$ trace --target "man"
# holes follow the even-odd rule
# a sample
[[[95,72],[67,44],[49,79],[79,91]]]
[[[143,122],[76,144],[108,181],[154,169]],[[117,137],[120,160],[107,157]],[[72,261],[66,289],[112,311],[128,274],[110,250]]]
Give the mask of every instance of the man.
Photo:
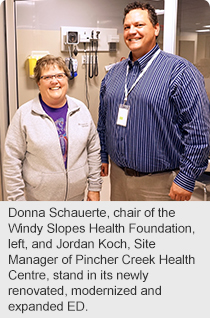
[[[206,169],[210,147],[210,112],[209,101],[205,90],[203,78],[199,71],[188,61],[180,57],[161,51],[156,41],[159,33],[159,25],[154,8],[149,4],[143,4],[135,2],[127,5],[124,12],[124,40],[131,52],[127,59],[115,65],[107,74],[101,84],[98,128],[101,144],[102,176],[108,176],[108,154],[111,160],[111,200],[115,201],[128,200],[138,201],[175,200],[180,201],[189,200],[193,191],[196,178]]]

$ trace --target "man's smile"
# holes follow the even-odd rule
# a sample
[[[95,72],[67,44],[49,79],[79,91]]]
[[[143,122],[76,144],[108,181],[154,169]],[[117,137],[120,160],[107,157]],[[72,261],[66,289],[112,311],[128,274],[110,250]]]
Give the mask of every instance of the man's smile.
[[[136,42],[142,39],[140,38],[133,38],[128,40],[131,42]]]

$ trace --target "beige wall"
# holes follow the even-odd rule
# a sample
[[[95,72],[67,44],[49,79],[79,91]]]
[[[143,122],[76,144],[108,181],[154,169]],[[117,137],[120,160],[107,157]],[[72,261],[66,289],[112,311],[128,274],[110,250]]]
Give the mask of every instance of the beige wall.
[[[30,30],[25,30],[19,29],[17,32],[17,41],[18,63],[18,83],[19,105],[20,105],[33,98],[37,95],[38,91],[37,85],[33,79],[29,78],[28,71],[28,63],[27,59],[31,52],[32,51],[49,51],[52,55],[61,56],[64,58],[68,57],[68,53],[61,53],[60,48],[60,31]],[[97,123],[98,117],[99,93],[101,81],[106,73],[105,66],[119,61],[123,57],[127,57],[129,52],[124,43],[123,36],[120,34],[120,42],[118,46],[118,50],[115,52],[98,52],[99,68],[99,76],[92,79],[88,79],[88,83],[90,107],[90,111],[93,117],[95,123]],[[79,99],[87,105],[85,90],[85,67],[82,63],[82,55],[85,53],[79,52],[76,57],[78,61],[78,76],[69,82],[69,87],[68,94],[71,96]]]

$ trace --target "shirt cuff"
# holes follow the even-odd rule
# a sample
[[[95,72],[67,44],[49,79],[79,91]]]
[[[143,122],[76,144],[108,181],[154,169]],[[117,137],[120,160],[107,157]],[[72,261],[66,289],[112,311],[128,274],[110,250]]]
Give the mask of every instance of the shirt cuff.
[[[101,151],[101,162],[103,163],[107,163],[108,165],[109,161],[108,158],[108,154],[103,152],[103,154]]]
[[[180,171],[175,178],[174,181],[177,185],[181,187],[190,192],[193,192],[195,184],[195,180],[189,177],[182,172]]]
[[[102,187],[102,180],[100,184],[96,184],[92,183],[88,185],[88,191],[99,192],[101,191]]]

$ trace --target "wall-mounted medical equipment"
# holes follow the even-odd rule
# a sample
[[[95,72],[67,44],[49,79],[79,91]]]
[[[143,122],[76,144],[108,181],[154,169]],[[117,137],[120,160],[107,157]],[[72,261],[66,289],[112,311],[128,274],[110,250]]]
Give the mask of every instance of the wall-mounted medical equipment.
[[[104,28],[78,27],[66,26],[62,26],[60,29],[60,39],[61,37],[60,46],[61,52],[68,52],[68,45],[71,44],[76,44],[77,46],[78,52],[83,51],[84,53],[84,47],[83,43],[87,43],[88,47],[88,50],[91,50],[93,41],[97,41],[97,52],[104,51],[110,51],[110,45],[108,41],[111,41],[111,43],[118,43],[119,41],[119,36],[117,33],[117,29],[113,28]],[[78,33],[78,37],[77,39],[77,35]],[[75,41],[75,43],[71,42]]]
[[[119,35],[108,35],[108,41],[109,47],[109,51],[116,51],[117,49],[117,44],[119,41]]]
[[[117,33],[117,29],[111,28],[100,28],[80,27],[64,26],[60,28],[60,48],[61,52],[69,52],[69,58],[66,58],[66,63],[69,67],[71,74],[71,80],[78,74],[75,71],[75,60],[72,58],[73,54],[75,55],[79,52],[85,53],[82,56],[82,63],[85,68],[85,83],[86,95],[87,107],[89,108],[88,78],[91,79],[98,76],[99,71],[98,64],[98,52],[102,52],[117,51],[117,43],[119,43],[119,36]]]
[[[68,31],[66,35],[66,42],[67,46],[69,44],[78,44],[79,42],[79,36],[77,31]]]
[[[94,30],[92,30],[91,35],[90,44],[91,42],[91,48],[89,48],[89,55],[88,72],[89,78],[93,78],[94,76],[98,76],[98,44],[100,31],[96,31],[96,39],[94,36]],[[87,65],[87,60],[86,63]]]
[[[75,46],[74,50],[73,48],[73,44],[72,44],[68,46],[69,56],[69,58],[67,58],[66,57],[65,62],[70,71],[70,78],[69,78],[70,80],[74,79],[77,75],[78,62],[77,59],[73,58],[73,53],[76,56],[78,52]]]
[[[77,60],[72,56],[74,55],[76,56],[78,52],[77,45],[79,42],[79,36],[78,31],[72,30],[71,29],[67,31],[66,36],[66,40],[65,45],[68,49],[69,54],[69,58],[67,58],[66,57],[65,62],[68,67],[70,71],[70,80],[74,79],[77,75],[77,70],[78,64]]]
[[[34,78],[34,68],[36,65],[37,60],[46,55],[50,53],[47,51],[32,51],[30,55],[27,60],[28,60],[28,73],[30,78]]]

